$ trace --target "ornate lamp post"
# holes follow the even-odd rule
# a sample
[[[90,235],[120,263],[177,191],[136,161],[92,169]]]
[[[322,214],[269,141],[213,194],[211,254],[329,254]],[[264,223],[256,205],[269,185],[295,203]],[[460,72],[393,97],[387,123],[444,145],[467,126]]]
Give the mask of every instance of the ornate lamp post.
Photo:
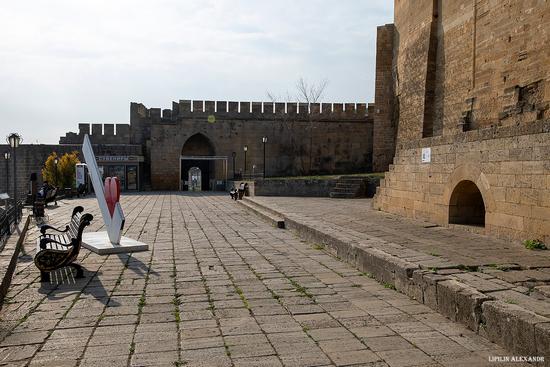
[[[244,154],[244,173],[246,176],[247,164],[247,155],[248,147],[246,144],[243,148]]]
[[[265,137],[262,137],[263,149],[263,177],[265,180],[266,176],[266,144],[268,140],[267,136],[263,136]]]
[[[5,151],[7,152],[4,152],[4,157],[6,164],[6,193],[10,192],[9,191],[9,160],[11,155],[9,151]]]
[[[55,185],[56,187],[59,186],[58,181],[58,163],[59,161],[57,157],[54,160],[55,180]]]
[[[236,156],[236,152],[232,152],[232,156],[233,172],[233,177],[235,180],[235,166]]]
[[[12,133],[7,137],[7,141],[12,149],[13,155],[13,182],[14,188],[13,186],[14,197],[15,215],[16,223],[18,220],[18,213],[17,194],[16,171],[16,148],[18,148],[20,143],[22,139],[20,135],[16,133]]]

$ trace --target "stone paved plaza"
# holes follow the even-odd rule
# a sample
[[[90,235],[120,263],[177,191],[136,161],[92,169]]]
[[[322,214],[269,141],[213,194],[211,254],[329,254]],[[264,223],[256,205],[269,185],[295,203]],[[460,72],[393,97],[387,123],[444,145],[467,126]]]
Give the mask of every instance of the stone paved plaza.
[[[473,267],[488,265],[516,264],[523,268],[550,268],[550,251],[543,252],[526,250],[517,240],[513,242],[468,232],[462,229],[476,230],[476,227],[458,226],[463,228],[451,229],[424,222],[418,222],[407,218],[372,209],[372,199],[341,199],[336,201],[328,198],[270,197],[254,197],[253,200],[276,210],[284,215],[297,216],[305,220],[313,220],[335,231],[342,231],[353,234],[364,239],[375,239],[405,246],[407,248],[446,259],[456,264]],[[543,274],[539,274],[540,280],[550,281],[550,272]]]
[[[19,366],[285,366],[488,366],[488,357],[509,354],[471,331],[384,285],[324,252],[320,246],[302,241],[291,232],[274,228],[223,194],[152,193],[122,196],[122,204],[127,216],[125,235],[150,244],[150,251],[128,255],[100,256],[82,249],[79,260],[85,268],[86,278],[76,280],[63,270],[55,273],[50,284],[40,284],[38,271],[32,262],[38,230],[35,225],[31,228],[5,303],[0,313],[0,365]],[[51,223],[59,225],[67,221],[74,205],[82,205],[95,216],[90,230],[100,230],[102,222],[95,198],[60,201],[59,207],[47,211]]]

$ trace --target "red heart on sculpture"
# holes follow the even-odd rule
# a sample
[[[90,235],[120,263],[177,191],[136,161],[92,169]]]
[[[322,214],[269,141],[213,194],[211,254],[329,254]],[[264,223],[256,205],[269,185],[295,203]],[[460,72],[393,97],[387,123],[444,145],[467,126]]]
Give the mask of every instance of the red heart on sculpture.
[[[107,204],[111,217],[113,216],[115,206],[118,201],[119,203],[120,195],[120,180],[116,177],[106,177],[104,185],[104,189],[105,197]]]

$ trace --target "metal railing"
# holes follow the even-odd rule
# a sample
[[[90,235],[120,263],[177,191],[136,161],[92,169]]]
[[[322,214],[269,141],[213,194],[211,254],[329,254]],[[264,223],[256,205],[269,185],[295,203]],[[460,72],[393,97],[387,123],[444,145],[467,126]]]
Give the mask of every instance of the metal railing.
[[[0,249],[1,249],[9,237],[15,230],[18,222],[22,219],[22,215],[23,203],[18,201],[17,209],[12,200],[7,207],[0,207]]]

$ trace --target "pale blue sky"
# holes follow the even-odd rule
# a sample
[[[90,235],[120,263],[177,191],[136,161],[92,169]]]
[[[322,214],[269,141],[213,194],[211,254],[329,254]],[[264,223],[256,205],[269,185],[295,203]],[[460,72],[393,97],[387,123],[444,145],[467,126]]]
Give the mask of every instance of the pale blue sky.
[[[267,89],[280,96],[293,91],[296,80],[301,76],[312,82],[324,79],[329,81],[323,101],[328,102],[371,102],[374,97],[374,76],[376,27],[393,21],[393,0],[279,0],[275,1],[229,0],[159,0],[155,1],[101,0],[88,1],[50,0],[2,1],[0,7],[0,137],[16,130],[24,136],[24,143],[57,143],[59,136],[70,130],[76,131],[78,122],[129,123],[129,105],[130,101],[141,102],[150,107],[169,108],[173,99],[201,99],[245,101],[265,101]]]

